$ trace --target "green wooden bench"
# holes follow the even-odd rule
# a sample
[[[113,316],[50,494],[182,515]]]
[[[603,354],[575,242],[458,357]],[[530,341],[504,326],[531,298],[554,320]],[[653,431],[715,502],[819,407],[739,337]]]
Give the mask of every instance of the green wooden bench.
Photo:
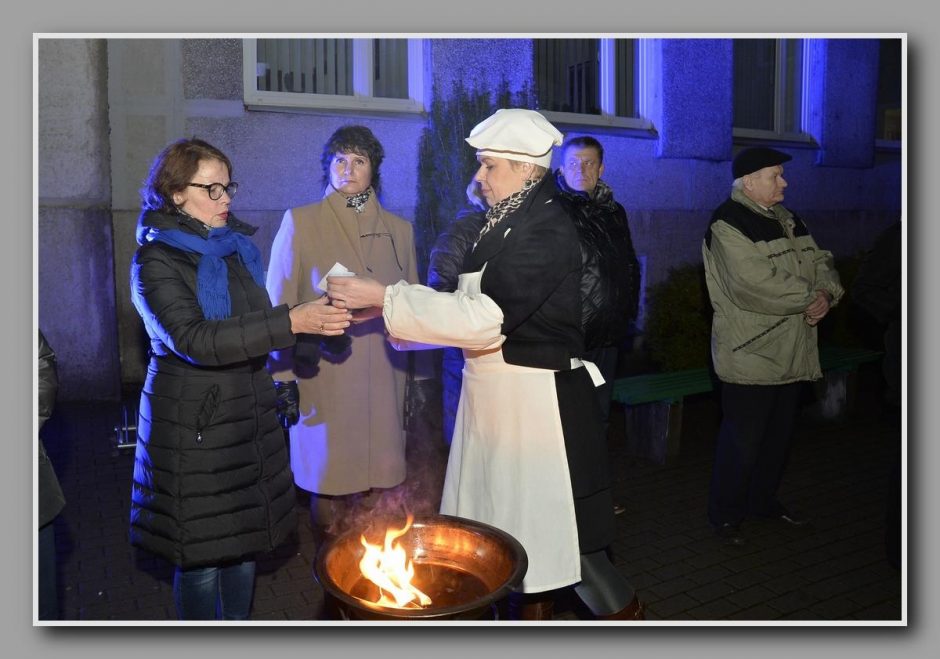
[[[628,450],[634,454],[649,458],[653,461],[661,464],[678,454],[681,429],[682,405],[684,397],[713,391],[715,384],[707,367],[685,370],[634,375],[616,379],[612,385],[612,400],[625,405]],[[820,362],[823,372],[834,376],[826,376],[840,382],[844,392],[845,378],[856,370],[860,364],[879,360],[883,353],[865,348],[857,348],[825,345],[820,347]]]
[[[625,405],[636,405],[654,402],[674,403],[679,402],[686,396],[712,391],[714,384],[707,368],[643,374],[624,377],[615,380],[612,387],[612,399]]]

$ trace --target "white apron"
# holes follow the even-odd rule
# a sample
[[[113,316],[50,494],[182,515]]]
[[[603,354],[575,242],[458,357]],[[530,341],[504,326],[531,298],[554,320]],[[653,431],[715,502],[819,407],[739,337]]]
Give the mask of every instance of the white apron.
[[[520,590],[532,593],[560,588],[580,581],[580,554],[573,496],[553,371],[506,364],[500,347],[505,339],[500,333],[503,315],[497,304],[479,290],[482,271],[460,275],[456,293],[440,293],[421,285],[396,284],[386,288],[383,314],[391,343],[399,349],[409,350],[449,345],[464,348],[465,361],[461,394],[443,490],[441,512],[486,523],[508,532],[522,544],[528,556],[528,568]],[[572,360],[572,368],[585,365],[596,385],[604,382],[594,364]]]
[[[508,532],[522,544],[528,554],[528,568],[522,584],[522,592],[541,592],[580,582],[580,560],[575,513],[553,371],[506,364],[500,348],[477,351],[466,349],[462,388],[442,497],[441,513],[463,517],[486,523]],[[459,290],[479,295],[481,272],[461,276]]]

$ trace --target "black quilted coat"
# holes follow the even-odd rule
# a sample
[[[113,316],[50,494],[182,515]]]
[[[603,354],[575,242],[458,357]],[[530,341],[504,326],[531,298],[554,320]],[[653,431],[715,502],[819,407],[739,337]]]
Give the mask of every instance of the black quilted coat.
[[[640,277],[639,265],[632,242],[626,213],[622,206],[614,200],[611,189],[602,181],[598,181],[593,197],[567,187],[560,169],[556,174],[556,183],[559,189],[558,195],[568,210],[578,229],[583,261],[581,285],[582,309],[582,323],[585,333],[585,350],[590,351],[604,346],[617,345],[633,331],[638,308]]]
[[[141,398],[132,493],[130,542],[184,568],[215,565],[272,549],[286,540],[295,527],[295,496],[283,432],[276,417],[274,384],[264,365],[269,351],[294,345],[286,304],[273,309],[264,288],[256,284],[236,254],[226,257],[232,315],[224,320],[206,320],[196,298],[196,273],[200,256],[159,242],[145,243],[143,237],[150,227],[182,230],[206,236],[205,226],[189,217],[145,211],[136,227],[139,247],[131,266],[131,295],[151,340],[151,357]],[[228,226],[250,236],[256,229],[229,215]]]

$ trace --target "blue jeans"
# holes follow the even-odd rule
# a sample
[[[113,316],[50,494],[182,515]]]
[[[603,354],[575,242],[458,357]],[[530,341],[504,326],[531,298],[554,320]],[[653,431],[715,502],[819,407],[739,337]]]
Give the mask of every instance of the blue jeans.
[[[255,561],[246,561],[240,563],[184,570],[177,567],[174,577],[173,589],[178,618],[182,620],[244,620],[249,618],[253,594],[255,571]]]

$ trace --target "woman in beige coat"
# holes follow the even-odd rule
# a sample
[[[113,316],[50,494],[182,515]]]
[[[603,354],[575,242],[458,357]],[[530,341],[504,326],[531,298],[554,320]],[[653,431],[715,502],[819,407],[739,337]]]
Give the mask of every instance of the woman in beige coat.
[[[403,409],[408,357],[389,346],[382,318],[361,313],[347,331],[348,343],[299,344],[294,350],[272,354],[272,376],[285,388],[295,381],[299,395],[298,420],[290,429],[290,457],[296,485],[311,493],[311,511],[315,524],[335,534],[343,530],[338,523],[348,516],[347,509],[359,493],[370,493],[369,502],[374,503],[379,490],[402,484],[406,474]],[[319,202],[287,210],[272,245],[266,283],[273,304],[293,304],[325,295],[325,275],[337,264],[390,285],[401,280],[418,282],[412,224],[383,209],[376,195],[384,149],[367,127],[346,125],[335,131],[325,146],[321,157],[326,196]]]

